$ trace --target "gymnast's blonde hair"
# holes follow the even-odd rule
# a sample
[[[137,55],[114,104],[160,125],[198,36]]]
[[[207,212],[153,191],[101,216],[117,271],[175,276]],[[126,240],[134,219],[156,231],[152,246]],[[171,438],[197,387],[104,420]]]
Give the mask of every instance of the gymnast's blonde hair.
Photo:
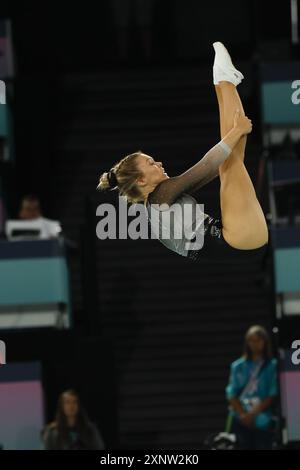
[[[114,165],[108,172],[104,172],[100,177],[97,189],[102,190],[109,189],[114,190],[114,189],[118,190],[120,195],[125,197],[129,203],[136,203],[142,201],[144,198],[142,193],[137,183],[138,178],[142,177],[142,173],[137,166],[137,158],[143,153],[140,150],[136,152],[126,156]]]

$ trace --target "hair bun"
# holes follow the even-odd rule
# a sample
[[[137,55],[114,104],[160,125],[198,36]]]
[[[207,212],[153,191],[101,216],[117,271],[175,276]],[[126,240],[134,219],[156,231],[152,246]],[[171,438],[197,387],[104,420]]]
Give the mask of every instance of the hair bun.
[[[113,188],[117,186],[118,185],[118,181],[115,172],[112,170],[110,170],[107,175],[107,177],[109,184],[110,188]]]

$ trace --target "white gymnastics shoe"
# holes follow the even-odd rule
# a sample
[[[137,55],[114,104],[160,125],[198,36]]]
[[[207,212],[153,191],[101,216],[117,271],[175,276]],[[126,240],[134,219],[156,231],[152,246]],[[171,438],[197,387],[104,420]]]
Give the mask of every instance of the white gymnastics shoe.
[[[227,81],[234,84],[236,86],[241,83],[241,82],[244,77],[242,73],[235,68],[233,64],[230,56],[227,50],[224,45],[220,42],[214,42],[213,45],[215,52],[215,58],[213,68],[213,81],[216,86],[220,81]]]

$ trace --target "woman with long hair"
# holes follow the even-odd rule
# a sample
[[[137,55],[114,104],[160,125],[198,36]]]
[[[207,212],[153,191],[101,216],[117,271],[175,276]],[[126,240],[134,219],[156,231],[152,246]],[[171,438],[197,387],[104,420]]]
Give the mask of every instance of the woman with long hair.
[[[229,382],[226,389],[226,394],[230,407],[229,421],[233,423],[231,431],[236,434],[239,448],[244,449],[259,450],[272,448],[273,432],[272,434],[273,410],[272,410],[277,393],[277,360],[272,358],[270,342],[270,338],[265,328],[259,325],[255,325],[248,329],[245,336],[244,348],[242,357],[231,364]]]
[[[88,418],[85,411],[82,406],[77,392],[72,389],[69,389],[60,394],[58,401],[55,421],[49,424],[43,433],[43,441],[45,450],[100,450],[105,448],[102,438],[96,427]]]
[[[217,255],[219,250],[229,256],[262,254],[268,244],[268,227],[254,188],[244,163],[247,136],[252,130],[252,123],[246,116],[236,88],[244,77],[233,65],[228,52],[221,42],[214,43],[215,57],[213,72],[214,83],[219,106],[220,120],[221,140],[212,148],[196,164],[180,175],[172,177],[168,176],[161,162],[140,151],[127,156],[114,165],[110,171],[102,174],[97,189],[118,189],[120,194],[126,197],[128,202],[133,203],[143,202],[146,207],[152,230],[163,244],[172,250],[195,261],[201,260],[202,254]],[[221,220],[197,210],[198,203],[191,194],[216,177],[220,176],[220,196]],[[200,230],[203,235],[204,245],[196,248],[190,243]],[[182,214],[185,205],[190,205],[194,213],[186,225]],[[173,213],[173,217],[169,227],[165,227],[161,215],[166,212]],[[158,211],[159,217],[153,216],[153,211]],[[169,230],[169,238],[164,234]]]

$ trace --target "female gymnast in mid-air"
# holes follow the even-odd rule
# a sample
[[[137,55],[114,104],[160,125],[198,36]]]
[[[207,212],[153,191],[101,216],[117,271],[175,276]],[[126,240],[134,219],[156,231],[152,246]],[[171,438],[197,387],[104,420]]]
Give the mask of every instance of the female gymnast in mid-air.
[[[268,243],[268,227],[254,188],[244,163],[247,136],[252,130],[252,123],[245,115],[236,87],[244,77],[234,66],[227,50],[221,42],[215,42],[213,46],[215,50],[215,58],[213,68],[213,78],[219,107],[221,140],[203,156],[203,158],[185,172],[177,176],[169,177],[160,162],[140,151],[127,156],[114,165],[109,172],[101,174],[98,189],[115,189],[131,203],[144,202],[152,228],[158,234],[157,217],[151,221],[152,206],[155,205],[156,210],[172,209],[172,205],[198,204],[191,194],[218,176],[220,177],[220,197],[221,219],[215,218],[202,212],[202,226],[204,237],[204,246],[199,249],[187,249],[186,238],[178,239],[171,235],[168,240],[158,235],[159,240],[170,249],[195,261],[201,260],[203,254],[216,254],[220,251],[230,257],[259,254],[264,251]],[[172,224],[181,223],[175,216]]]

